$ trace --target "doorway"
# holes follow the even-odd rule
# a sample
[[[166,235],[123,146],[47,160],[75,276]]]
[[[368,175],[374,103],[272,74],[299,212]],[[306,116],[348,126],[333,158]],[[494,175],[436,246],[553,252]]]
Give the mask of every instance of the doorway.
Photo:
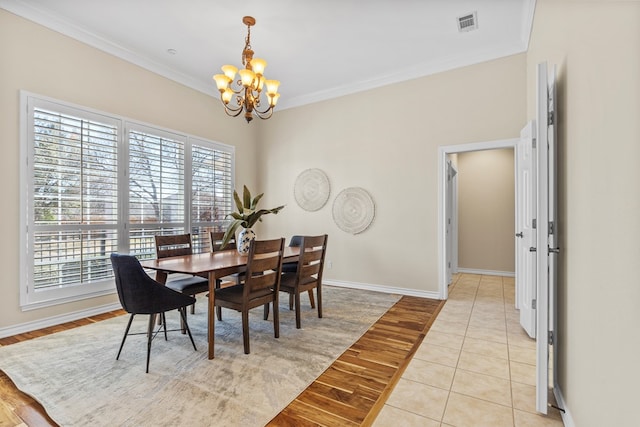
[[[450,237],[456,233],[451,228],[449,223],[451,216],[450,210],[454,202],[448,199],[454,192],[450,187],[452,181],[448,178],[450,175],[449,163],[452,157],[462,153],[510,148],[514,149],[519,139],[502,140],[449,146],[439,147],[438,164],[438,240],[439,244],[438,253],[439,266],[438,271],[439,293],[440,298],[444,299],[448,299],[448,286],[450,282],[449,271],[450,271],[449,264],[453,261],[457,263],[456,257],[458,248]],[[453,264],[454,269],[458,266]]]

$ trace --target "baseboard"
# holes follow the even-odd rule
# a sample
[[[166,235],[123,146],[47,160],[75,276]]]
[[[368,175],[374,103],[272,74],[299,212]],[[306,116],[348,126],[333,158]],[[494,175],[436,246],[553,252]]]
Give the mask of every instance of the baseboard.
[[[563,408],[560,412],[562,417],[563,423],[565,427],[575,427],[575,424],[569,410],[563,397],[563,395],[557,383],[553,390],[555,398],[559,408]]]
[[[0,338],[3,338],[53,326],[101,314],[112,311],[121,309],[123,307],[118,303],[113,303],[87,309],[50,317],[20,324],[14,325],[8,327],[0,328]]]
[[[323,279],[323,284],[334,286],[347,288],[367,290],[371,291],[411,296],[434,299],[440,299],[438,292],[427,291],[423,291],[412,289],[380,285],[369,284],[356,282],[351,282],[331,280]]]
[[[475,274],[482,275],[488,275],[508,277],[515,277],[515,272],[499,271],[490,270],[474,269],[462,268],[458,268],[457,271],[459,273]]]
[[[0,328],[0,338],[16,335],[84,318],[93,316],[122,308],[119,303],[113,303],[88,309],[46,318],[11,326],[10,327]],[[324,284],[341,287],[396,294],[434,299],[439,299],[438,292],[422,291],[412,289],[352,282],[323,280]]]

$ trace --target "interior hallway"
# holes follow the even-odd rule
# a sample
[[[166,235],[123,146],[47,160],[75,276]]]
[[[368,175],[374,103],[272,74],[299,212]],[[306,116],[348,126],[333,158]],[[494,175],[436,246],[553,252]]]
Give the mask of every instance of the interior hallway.
[[[538,415],[535,410],[535,341],[529,338],[519,324],[519,312],[514,308],[515,292],[515,278],[470,274],[456,274],[449,291],[449,298],[374,423],[374,427],[399,426],[409,427],[482,426],[492,427],[511,426],[563,426],[559,410],[550,407],[548,417]]]

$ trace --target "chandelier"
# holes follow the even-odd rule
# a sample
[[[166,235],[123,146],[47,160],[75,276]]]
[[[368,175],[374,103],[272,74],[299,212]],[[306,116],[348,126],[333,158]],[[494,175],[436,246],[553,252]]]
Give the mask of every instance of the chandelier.
[[[220,94],[225,111],[229,116],[236,117],[244,111],[244,116],[248,124],[253,118],[253,114],[262,119],[270,118],[280,95],[277,91],[280,83],[276,80],[267,80],[264,75],[264,70],[267,64],[265,59],[253,58],[254,52],[251,48],[250,39],[250,30],[256,21],[252,16],[245,16],[242,21],[247,27],[247,35],[242,55],[242,64],[245,68],[240,70],[232,65],[225,65],[221,67],[223,74],[217,74],[213,76]],[[261,109],[261,97],[265,86],[268,103],[268,107]],[[231,101],[235,94],[236,106],[232,105]],[[240,78],[234,82],[237,72]],[[236,89],[232,87],[235,83]]]

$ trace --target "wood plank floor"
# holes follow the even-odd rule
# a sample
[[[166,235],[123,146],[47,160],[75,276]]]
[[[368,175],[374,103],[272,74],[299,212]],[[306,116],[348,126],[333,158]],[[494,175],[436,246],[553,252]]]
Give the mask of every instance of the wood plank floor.
[[[271,427],[294,426],[367,426],[371,424],[379,412],[388,396],[428,331],[445,301],[404,296],[381,317],[375,324],[304,391],[267,425]],[[0,426],[26,426],[31,427],[56,426],[39,404],[16,388],[8,377],[0,370]],[[32,332],[0,339],[0,346],[8,345],[124,314],[124,310],[121,310]]]

